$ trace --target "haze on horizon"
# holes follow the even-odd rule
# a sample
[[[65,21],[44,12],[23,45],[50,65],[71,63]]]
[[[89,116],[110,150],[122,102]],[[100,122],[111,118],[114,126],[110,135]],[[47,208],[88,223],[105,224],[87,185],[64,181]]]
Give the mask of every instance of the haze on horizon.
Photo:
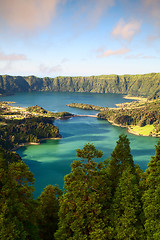
[[[0,0],[0,33],[1,37],[0,44],[0,74],[19,75],[35,75],[41,77],[47,76],[51,77],[60,76],[80,76],[107,74],[143,74],[153,72],[160,72],[159,68],[160,64],[160,1],[158,0],[61,0]]]

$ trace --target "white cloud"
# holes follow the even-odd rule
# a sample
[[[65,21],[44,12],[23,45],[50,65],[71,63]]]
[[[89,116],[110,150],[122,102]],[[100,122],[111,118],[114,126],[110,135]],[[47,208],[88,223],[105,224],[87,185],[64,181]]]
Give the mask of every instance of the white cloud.
[[[43,64],[41,64],[39,68],[41,73],[46,74],[56,74],[54,73],[59,74],[63,72],[62,68],[60,64],[53,66],[49,67],[51,66],[47,66]]]
[[[75,3],[75,7],[73,10],[74,12],[73,13],[74,21],[74,25],[77,31],[79,27],[84,30],[85,29],[89,27],[94,27],[99,21],[102,16],[115,4],[115,0],[81,0],[77,1],[73,1],[74,5]]]
[[[56,10],[57,4],[62,2],[65,0],[5,0],[0,2],[0,18],[2,23],[3,21],[3,25],[9,26],[11,28],[15,30],[20,29],[20,30],[33,31],[38,28],[43,28],[47,26],[51,21],[56,14]]]
[[[132,20],[128,22],[126,22],[122,19],[120,19],[116,26],[113,30],[112,32],[112,36],[116,38],[120,38],[131,41],[135,34],[137,34],[140,30],[141,24],[142,23],[137,20]]]
[[[142,0],[143,6],[145,9],[150,15],[151,16],[152,16],[157,23],[160,23],[160,1],[158,0]]]
[[[5,54],[2,52],[0,52],[0,61],[16,61],[27,60],[27,57],[23,54]]]
[[[141,52],[140,54],[132,55],[130,55],[126,56],[126,59],[155,59],[158,57],[151,55],[143,55]]]
[[[115,0],[92,0],[88,2],[90,3],[89,10],[91,9],[91,6],[95,6],[94,7],[91,12],[90,10],[89,12],[89,16],[93,16],[91,17],[92,21],[96,22],[103,14],[104,12],[114,5]]]
[[[105,51],[105,52],[98,56],[99,57],[101,58],[115,55],[120,55],[118,56],[123,55],[129,52],[131,50],[127,48],[120,48],[122,49],[114,50],[109,49]]]

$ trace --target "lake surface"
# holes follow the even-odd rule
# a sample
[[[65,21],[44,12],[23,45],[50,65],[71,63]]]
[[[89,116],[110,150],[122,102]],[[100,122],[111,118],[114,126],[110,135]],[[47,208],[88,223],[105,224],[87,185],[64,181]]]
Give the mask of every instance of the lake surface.
[[[98,120],[97,118],[87,117],[76,117],[66,120],[57,120],[53,123],[59,127],[60,133],[64,138],[57,140],[51,140],[43,141],[40,145],[34,146],[34,145],[21,148],[17,151],[33,173],[35,177],[35,197],[39,196],[41,192],[46,185],[53,184],[51,185],[58,184],[62,189],[64,182],[64,176],[69,173],[71,169],[70,166],[73,160],[76,160],[76,148],[82,148],[87,142],[94,143],[95,147],[104,152],[103,159],[108,158],[112,152],[116,144],[118,137],[121,133],[126,133],[130,141],[131,149],[135,163],[139,164],[142,169],[145,170],[150,159],[150,156],[155,154],[154,147],[158,140],[157,138],[137,136],[127,133],[126,129],[114,126],[104,120]],[[1,97],[1,101],[14,101],[16,106],[20,106],[24,107],[36,105],[36,104],[50,111],[68,111],[75,114],[81,114],[85,115],[87,114],[94,115],[98,112],[94,111],[83,110],[67,107],[66,104],[73,102],[87,103],[101,106],[114,107],[116,103],[120,103],[130,101],[123,98],[123,95],[115,94],[80,93],[35,92],[33,93],[19,93],[12,96]]]

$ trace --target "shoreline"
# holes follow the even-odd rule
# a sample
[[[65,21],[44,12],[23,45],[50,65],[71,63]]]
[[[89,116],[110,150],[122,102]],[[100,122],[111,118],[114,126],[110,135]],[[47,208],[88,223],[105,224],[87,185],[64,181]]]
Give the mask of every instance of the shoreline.
[[[72,117],[90,117],[97,118],[97,115],[75,115]]]
[[[105,119],[114,126],[120,127],[123,128],[127,128],[127,126],[122,126],[124,125],[114,123],[114,121],[109,120]]]
[[[123,128],[126,128],[128,133],[138,136],[151,137],[153,137],[160,138],[160,136],[157,136],[153,134],[149,135],[151,134],[146,135],[148,134],[142,134],[138,132],[133,131],[131,128],[132,127],[131,125],[127,126],[121,125],[122,124],[113,123],[115,122],[107,119],[103,119],[103,120],[107,120],[111,125]],[[100,118],[97,118],[97,115],[74,115],[74,117],[93,117],[98,119]]]
[[[42,142],[46,140],[58,140],[62,139],[62,135],[61,137],[53,138],[45,138],[39,139],[39,142],[28,142],[19,144],[12,149],[11,150],[11,151],[15,151],[22,147],[32,145],[40,145],[41,143]]]
[[[128,133],[138,136],[151,137],[160,138],[160,136],[152,135],[143,134],[136,132],[131,129],[131,126],[122,126],[124,125],[114,123],[113,121],[108,120],[106,120],[114,126],[121,127],[122,128],[126,128]]]
[[[156,137],[160,138],[160,134],[159,136],[154,134],[144,134],[137,132],[136,132],[132,130],[132,126],[125,126],[121,124],[113,123],[115,122],[107,119],[104,120],[106,120],[113,125],[118,127],[127,128],[127,131],[132,134],[134,135],[141,136],[147,136]],[[63,137],[59,137],[55,138],[45,138],[39,139],[39,142],[28,142],[19,144],[12,149],[13,152],[21,147],[31,145],[40,145],[41,142],[47,140],[57,140],[62,138]],[[54,116],[55,120],[62,119],[67,119],[73,117],[88,117],[97,118],[97,114],[95,115],[89,115],[91,114],[83,115],[77,115],[73,114],[72,116],[56,117],[55,118]],[[122,97],[125,99],[133,99],[131,100],[146,102],[148,99],[144,97],[139,97],[126,95]],[[122,104],[117,104],[115,105],[119,108],[113,108],[116,110],[121,107],[123,107],[123,104],[128,104],[126,103],[120,103]],[[16,102],[8,101],[3,101],[8,104],[14,103]],[[13,108],[23,109],[22,107],[18,107],[10,106]]]
[[[126,128],[128,128],[128,130],[127,131],[132,134],[139,136],[150,137],[160,138],[160,135],[150,134],[152,135],[148,134],[150,135],[144,134],[143,134],[133,131],[130,126]]]
[[[125,99],[127,99],[139,101],[147,101],[148,99],[144,97],[140,97],[125,95],[127,96],[122,97]]]
[[[150,136],[151,137],[155,137],[157,136],[147,135],[141,134],[132,130],[129,126],[127,130],[128,132],[129,133],[137,136],[141,136],[148,137]]]

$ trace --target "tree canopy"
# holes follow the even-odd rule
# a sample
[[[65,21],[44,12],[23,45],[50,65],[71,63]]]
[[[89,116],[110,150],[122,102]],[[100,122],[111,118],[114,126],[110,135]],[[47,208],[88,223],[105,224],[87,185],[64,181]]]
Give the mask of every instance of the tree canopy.
[[[86,144],[82,149],[77,149],[77,156],[78,160],[73,161],[71,171],[65,178],[64,191],[60,190],[57,186],[48,185],[37,199],[33,199],[34,185],[34,178],[29,169],[17,154],[6,150],[0,147],[0,239],[5,240],[48,240],[52,239],[59,240],[98,240],[96,239],[105,240],[126,240],[130,239],[141,240],[145,239],[150,240],[159,240],[160,236],[160,202],[159,198],[160,192],[160,140],[156,146],[156,155],[152,157],[147,170],[143,173],[139,167],[135,166],[130,148],[129,141],[126,135],[120,135],[114,150],[108,160],[100,161],[103,153],[90,143]]]

